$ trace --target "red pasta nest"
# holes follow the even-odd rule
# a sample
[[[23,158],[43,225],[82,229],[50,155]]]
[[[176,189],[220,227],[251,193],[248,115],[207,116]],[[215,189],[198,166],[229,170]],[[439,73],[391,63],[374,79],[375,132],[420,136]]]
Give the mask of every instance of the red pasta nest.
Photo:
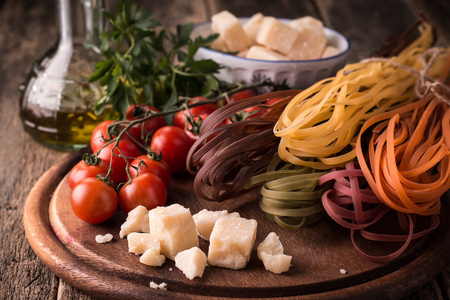
[[[355,161],[346,165],[346,169],[338,170],[334,169],[329,173],[322,176],[319,180],[319,184],[323,184],[334,181],[333,187],[325,193],[322,198],[322,204],[327,213],[335,222],[344,227],[350,229],[351,240],[357,252],[364,257],[372,261],[379,262],[384,262],[392,260],[402,254],[413,240],[423,236],[438,227],[440,222],[438,214],[426,217],[421,217],[420,221],[427,220],[429,222],[420,222],[421,229],[419,229],[419,221],[416,214],[408,214],[392,210],[380,201],[368,185],[363,173]],[[380,256],[368,254],[360,248],[357,244],[355,236],[357,232],[366,240],[377,242],[403,242],[403,245],[397,250],[389,254]],[[396,212],[397,222],[392,223],[392,214],[388,215],[391,212]]]

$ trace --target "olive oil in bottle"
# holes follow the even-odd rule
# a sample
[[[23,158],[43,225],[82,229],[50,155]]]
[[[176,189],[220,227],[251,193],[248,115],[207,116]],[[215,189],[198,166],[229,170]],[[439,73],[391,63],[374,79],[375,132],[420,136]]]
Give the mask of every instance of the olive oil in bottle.
[[[35,64],[30,73],[25,84],[21,86],[20,113],[24,128],[34,139],[43,144],[61,150],[76,150],[89,145],[90,136],[96,125],[106,119],[106,113],[99,115],[94,114],[95,102],[100,98],[103,92],[97,83],[90,83],[87,78],[94,73],[94,64],[102,59],[97,46],[102,29],[102,20],[101,16],[104,5],[102,1],[94,0],[83,0],[76,2],[69,0],[56,0],[58,11],[59,40],[56,47],[51,48],[40,61]],[[83,30],[79,30],[76,24],[79,20],[80,15],[84,17]]]

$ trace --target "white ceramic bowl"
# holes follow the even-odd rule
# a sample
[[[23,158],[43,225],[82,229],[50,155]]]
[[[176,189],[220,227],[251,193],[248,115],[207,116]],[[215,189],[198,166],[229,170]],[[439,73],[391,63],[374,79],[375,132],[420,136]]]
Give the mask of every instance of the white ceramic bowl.
[[[341,34],[331,29],[325,27],[324,31],[327,38],[327,45],[331,45],[335,47],[339,50],[339,54],[334,56],[321,59],[294,61],[270,61],[244,58],[203,47],[199,47],[194,59],[212,59],[224,67],[217,76],[218,79],[227,82],[236,82],[241,80],[247,83],[251,83],[253,78],[270,78],[276,82],[282,82],[284,79],[290,87],[297,89],[303,89],[322,79],[334,76],[336,72],[345,66],[350,48],[350,44],[347,38]],[[207,36],[213,33],[211,27],[211,21],[198,24],[194,28],[191,37]],[[242,24],[250,18],[239,18]],[[288,23],[290,19],[278,19],[283,22]]]

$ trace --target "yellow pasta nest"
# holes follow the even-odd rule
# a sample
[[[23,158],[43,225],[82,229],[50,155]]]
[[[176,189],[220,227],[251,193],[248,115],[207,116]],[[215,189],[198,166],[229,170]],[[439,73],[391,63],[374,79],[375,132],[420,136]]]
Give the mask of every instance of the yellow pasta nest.
[[[372,116],[406,104],[416,99],[415,86],[418,77],[413,74],[420,71],[422,67],[421,56],[432,44],[433,39],[432,28],[427,22],[420,25],[421,35],[398,55],[386,60],[368,60],[348,65],[339,71],[335,77],[329,78],[316,83],[293,98],[282,113],[274,128],[274,134],[281,138],[279,143],[278,154],[283,160],[294,164],[321,170],[326,170],[335,167],[342,167],[356,157],[355,146],[359,131],[364,122]],[[435,67],[429,70],[429,75],[439,74],[439,68]]]

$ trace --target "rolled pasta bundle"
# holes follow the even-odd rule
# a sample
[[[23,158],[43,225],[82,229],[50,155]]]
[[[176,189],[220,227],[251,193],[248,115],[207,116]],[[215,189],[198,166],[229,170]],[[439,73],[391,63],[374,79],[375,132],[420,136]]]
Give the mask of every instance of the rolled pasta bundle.
[[[187,170],[194,175],[194,190],[201,199],[220,202],[236,196],[241,193],[244,186],[250,177],[265,171],[269,163],[277,151],[278,138],[273,135],[273,127],[285,105],[300,91],[297,90],[284,90],[265,94],[228,104],[215,111],[205,120],[200,129],[199,138],[190,149],[187,159]],[[244,109],[256,106],[267,111],[260,116],[223,125],[224,121]],[[283,99],[271,105],[264,104],[267,100],[280,97]]]
[[[416,214],[408,214],[390,209],[379,200],[366,181],[363,173],[356,162],[351,162],[346,165],[345,169],[335,169],[319,178],[319,183],[323,185],[329,183],[333,183],[332,188],[326,191],[322,197],[322,202],[325,210],[330,217],[338,224],[350,230],[350,237],[354,247],[357,252],[364,257],[370,260],[378,262],[384,262],[392,260],[402,254],[407,248],[412,240],[419,238],[437,228],[440,222],[439,216],[435,215],[418,218]],[[370,254],[368,250],[365,250],[358,246],[356,234],[358,233],[364,239],[374,242],[402,242],[401,246],[387,254],[381,255]]]
[[[356,144],[357,158],[365,177],[377,197],[384,203],[391,208],[401,212],[423,215],[432,215],[440,213],[440,199],[445,192],[450,189],[450,109],[445,101],[431,92],[420,100],[394,110],[377,115],[367,121],[362,128]],[[450,54],[443,73],[442,80],[447,77],[450,66]]]
[[[422,34],[398,55],[386,60],[369,60],[348,65],[339,71],[335,77],[322,80],[300,93],[286,106],[274,128],[274,133],[280,140],[277,154],[284,160],[297,165],[307,166],[316,169],[330,169],[334,167],[341,167],[353,160],[356,156],[355,148],[359,130],[366,120],[373,116],[411,102],[416,98],[414,88],[418,75],[407,69],[413,70],[418,73],[421,68],[420,56],[430,47],[433,41],[432,27],[427,23],[423,23],[419,28]],[[436,66],[429,73],[435,73]]]
[[[321,197],[328,187],[327,185],[321,186],[318,183],[318,179],[327,173],[314,170],[308,167],[298,166],[284,162],[276,155],[269,164],[265,173],[253,176],[249,179],[244,188],[248,189],[263,185],[260,189],[261,196],[259,204],[261,209],[265,212],[267,217],[285,229],[293,230],[316,222],[325,214],[321,202]]]

